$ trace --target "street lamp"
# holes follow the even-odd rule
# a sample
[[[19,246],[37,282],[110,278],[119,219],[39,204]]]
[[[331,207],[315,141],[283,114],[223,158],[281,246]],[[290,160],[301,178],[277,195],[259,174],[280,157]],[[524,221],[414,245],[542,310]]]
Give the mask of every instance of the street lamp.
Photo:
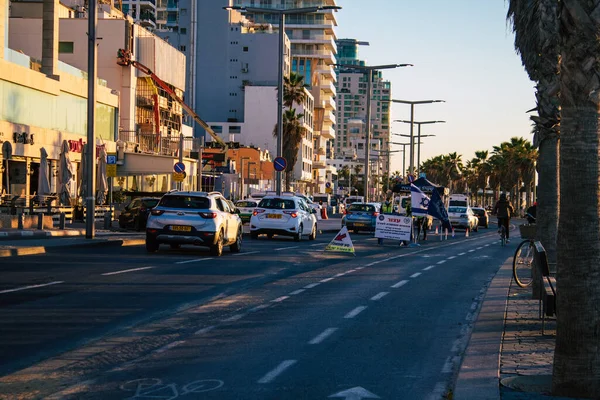
[[[446,121],[440,120],[435,120],[431,121],[423,121],[419,122],[413,121],[411,122],[418,125],[418,142],[420,142],[420,138],[423,137],[434,136],[436,135],[421,135],[421,125],[425,124],[446,123]],[[418,145],[417,148],[417,168],[419,168],[419,173],[420,171],[420,145]],[[402,120],[394,120],[394,122],[412,123],[410,122],[412,121]]]
[[[424,135],[420,135],[419,133],[419,141],[416,143],[413,143],[413,147],[416,144],[417,146],[417,163],[416,168],[420,170],[420,145],[424,143],[420,141],[421,138],[430,137],[434,137],[437,135],[430,135],[432,134]],[[395,136],[410,137],[410,135],[406,134],[392,134]]]
[[[241,176],[240,195],[240,199],[244,199],[244,160],[249,160],[252,158],[250,157],[241,157],[240,159],[241,169],[240,167]]]
[[[285,25],[285,15],[291,15],[315,13],[322,10],[340,10],[341,6],[316,6],[300,8],[286,9],[278,9],[255,7],[233,6],[227,6],[223,9],[230,10],[235,10],[253,13],[264,14],[274,14],[279,15],[279,35],[278,80],[277,109],[277,157],[281,157],[283,153],[282,145],[283,129],[283,103],[284,69],[284,47]],[[276,191],[277,195],[281,195],[282,189],[282,171],[276,171]]]
[[[410,132],[410,140],[411,144],[410,149],[410,160],[409,173],[414,175],[414,106],[420,104],[425,104],[434,103],[445,102],[445,100],[424,100],[416,101],[398,100],[392,99],[391,102],[406,104],[410,104],[411,108],[411,114],[410,125],[411,123]]]
[[[365,169],[364,192],[365,202],[369,202],[369,156],[371,132],[371,108],[372,74],[374,70],[391,69],[401,67],[413,66],[413,64],[393,64],[373,66],[366,66],[347,64],[334,64],[343,69],[351,69],[367,71],[367,98],[365,124],[366,122],[365,143]]]
[[[387,180],[388,188],[389,190],[390,174],[390,169],[391,165],[390,158],[391,153],[395,153],[402,152],[403,154],[403,168],[404,166],[404,161],[405,151],[403,147],[403,150],[379,150],[378,153],[380,153],[376,156],[379,158],[379,156],[387,154],[387,161],[386,159],[387,167]],[[389,144],[400,144],[404,145],[405,144],[399,143],[389,142]]]
[[[403,146],[403,154],[402,173],[403,177],[407,176],[406,175],[406,170],[405,166],[406,162],[405,163],[406,154],[405,150],[406,146],[410,146],[411,145],[410,141],[409,143],[404,143],[390,142],[390,144],[401,145]],[[411,135],[396,134],[392,133],[392,136],[399,136],[408,137]],[[420,145],[423,142],[419,142]]]

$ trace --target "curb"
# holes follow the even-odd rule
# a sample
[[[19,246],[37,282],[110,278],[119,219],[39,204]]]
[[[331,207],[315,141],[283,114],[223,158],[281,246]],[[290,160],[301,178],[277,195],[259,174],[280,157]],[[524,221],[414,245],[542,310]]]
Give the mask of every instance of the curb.
[[[93,239],[89,242],[71,243],[62,245],[46,246],[38,246],[22,247],[7,249],[0,249],[0,258],[9,257],[31,255],[39,255],[54,251],[52,249],[60,249],[68,247],[121,247],[141,245],[145,244],[145,239],[118,239],[114,240],[110,239]]]
[[[504,330],[509,289],[512,276],[512,257],[509,257],[499,269],[487,290],[460,367],[454,390],[454,399],[473,399],[500,400],[500,355]]]

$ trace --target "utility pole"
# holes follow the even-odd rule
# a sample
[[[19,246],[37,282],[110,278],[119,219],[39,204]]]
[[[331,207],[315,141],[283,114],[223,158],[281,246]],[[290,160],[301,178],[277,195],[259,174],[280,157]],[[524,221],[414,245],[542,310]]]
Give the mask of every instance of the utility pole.
[[[94,238],[95,234],[95,167],[96,163],[95,126],[96,93],[97,75],[97,54],[96,37],[97,15],[97,0],[89,0],[88,19],[88,88],[87,111],[87,151],[86,155],[87,159],[87,181],[86,196],[85,200],[86,208],[86,238],[90,239]]]

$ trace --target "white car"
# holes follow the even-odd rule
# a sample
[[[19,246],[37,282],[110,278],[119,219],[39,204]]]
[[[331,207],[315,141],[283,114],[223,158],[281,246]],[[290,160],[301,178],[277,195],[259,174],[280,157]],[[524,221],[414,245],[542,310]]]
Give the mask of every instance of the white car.
[[[478,217],[474,213],[470,207],[456,206],[452,206],[448,208],[448,214],[451,225],[456,228],[468,229],[471,231],[478,231]]]
[[[251,198],[244,200],[239,200],[234,204],[240,212],[239,216],[244,223],[249,222],[251,217],[254,210],[257,206],[260,200],[256,200]]]
[[[321,209],[321,205],[319,203],[315,202],[314,203],[311,199],[304,195],[299,193],[296,193],[295,196],[302,198],[305,202],[310,208],[314,209],[319,213]],[[288,193],[290,192],[285,192]]]
[[[317,224],[316,211],[310,208],[300,196],[282,194],[282,196],[270,195],[265,196],[260,202],[254,211],[250,221],[250,230],[251,236],[254,240],[261,234],[266,234],[269,239],[275,235],[292,236],[295,241],[300,241],[303,235],[309,235],[309,240],[314,240],[317,235]]]

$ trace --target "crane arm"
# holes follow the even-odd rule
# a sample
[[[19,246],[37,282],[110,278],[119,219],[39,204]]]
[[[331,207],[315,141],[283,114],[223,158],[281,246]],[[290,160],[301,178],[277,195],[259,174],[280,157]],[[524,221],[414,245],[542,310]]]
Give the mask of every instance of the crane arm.
[[[131,59],[131,54],[126,50],[120,49],[118,55],[118,59],[117,63],[120,65],[127,66],[131,65],[142,72],[148,75],[154,81],[156,85],[160,87],[168,93],[174,100],[178,102],[187,113],[207,132],[208,132],[212,139],[222,146],[226,153],[228,146],[214,131],[205,121],[201,119],[195,111],[190,107],[177,95],[173,89],[172,89],[146,66],[138,62]]]

